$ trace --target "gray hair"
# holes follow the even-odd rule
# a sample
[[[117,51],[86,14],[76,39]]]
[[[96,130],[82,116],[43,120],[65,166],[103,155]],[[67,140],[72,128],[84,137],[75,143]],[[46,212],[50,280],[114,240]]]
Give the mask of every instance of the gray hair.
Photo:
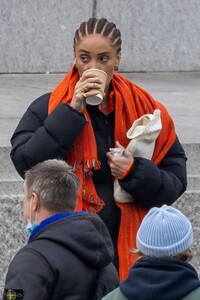
[[[64,161],[55,159],[51,159],[39,163],[26,172],[25,175],[24,187],[27,193],[29,198],[34,191],[38,196],[42,204],[48,211],[55,212],[73,212],[75,208],[77,200],[79,185],[79,179],[71,167]]]

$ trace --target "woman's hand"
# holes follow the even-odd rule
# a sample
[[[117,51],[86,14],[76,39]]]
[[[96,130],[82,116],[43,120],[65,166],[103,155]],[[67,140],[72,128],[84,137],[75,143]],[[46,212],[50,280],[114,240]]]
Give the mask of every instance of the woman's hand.
[[[134,160],[130,152],[123,147],[119,142],[116,142],[116,147],[124,149],[122,155],[115,155],[111,153],[113,152],[107,152],[108,162],[109,165],[111,170],[111,174],[115,177],[120,178],[124,173],[130,165]]]
[[[95,73],[93,74],[87,74],[87,73],[82,75],[76,85],[74,90],[74,94],[72,100],[70,104],[72,107],[80,112],[83,110],[86,104],[86,98],[89,96],[96,95],[101,87],[102,81]],[[89,90],[92,89],[91,91]]]

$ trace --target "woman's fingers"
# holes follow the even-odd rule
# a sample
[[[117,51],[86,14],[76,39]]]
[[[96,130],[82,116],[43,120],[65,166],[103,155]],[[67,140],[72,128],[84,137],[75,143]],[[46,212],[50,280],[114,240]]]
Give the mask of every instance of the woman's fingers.
[[[111,151],[106,154],[108,158],[108,163],[110,167],[111,171],[111,174],[116,177],[121,177],[128,167],[133,160],[133,158],[130,152],[123,147],[122,147],[119,142],[116,142],[116,146],[120,146],[121,147],[115,148],[111,148]],[[121,150],[121,154],[119,154],[120,152]]]

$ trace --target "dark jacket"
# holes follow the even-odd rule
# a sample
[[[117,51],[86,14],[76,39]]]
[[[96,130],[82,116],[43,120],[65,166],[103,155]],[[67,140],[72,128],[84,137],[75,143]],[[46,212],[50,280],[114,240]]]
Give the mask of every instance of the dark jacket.
[[[118,286],[118,275],[116,269],[112,263],[114,255],[112,242],[109,234],[104,224],[97,215],[82,213],[68,215],[56,215],[45,220],[35,229],[27,245],[18,252],[11,263],[7,274],[4,297],[6,300],[6,294],[10,288],[17,293],[20,291],[24,296],[23,300],[34,300],[38,299],[43,300],[54,300],[75,299],[83,300],[100,299],[104,295]]]
[[[23,178],[24,172],[39,162],[47,159],[56,158],[66,159],[67,154],[72,146],[74,141],[79,135],[86,122],[85,116],[64,103],[59,104],[52,113],[48,117],[48,106],[50,94],[45,94],[34,101],[29,107],[20,121],[11,139],[12,149],[11,154],[11,158],[16,169]],[[152,161],[141,157],[136,157],[132,168],[128,175],[123,179],[119,181],[123,189],[133,195],[135,201],[140,202],[141,206],[149,208],[165,204],[170,205],[186,190],[187,181],[186,172],[186,157],[183,149],[177,138],[173,145],[159,165],[155,165]],[[113,181],[107,159],[106,153],[110,147],[114,147],[114,112],[106,116],[95,106],[88,105],[87,109],[90,116],[96,139],[98,152],[98,157],[101,163],[101,169],[93,172],[93,181],[98,194],[104,201],[106,205],[99,214],[105,223],[111,235],[114,245],[116,246],[118,234],[118,229],[120,221],[120,213],[119,208],[115,205],[113,197]]]
[[[103,300],[137,300],[135,299],[146,300],[200,300],[200,282],[196,271],[190,264],[176,259],[164,258],[146,258],[144,257],[134,264],[134,265],[130,270],[128,278],[120,284],[120,287],[116,289],[103,298]]]

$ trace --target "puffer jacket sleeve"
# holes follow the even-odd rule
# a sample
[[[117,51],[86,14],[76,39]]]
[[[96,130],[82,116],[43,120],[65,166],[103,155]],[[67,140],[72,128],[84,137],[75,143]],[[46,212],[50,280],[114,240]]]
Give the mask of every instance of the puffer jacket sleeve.
[[[134,163],[132,168],[126,177],[119,181],[119,183],[123,189],[133,196],[134,200],[138,202],[143,207],[150,208],[154,206],[161,206],[165,204],[171,205],[186,189],[187,185],[186,160],[187,160],[184,150],[179,141],[177,137],[174,143],[168,152],[159,165],[155,165],[152,161],[141,157],[134,157]]]
[[[18,299],[33,300],[38,299],[43,300],[47,300],[51,299],[56,280],[55,275],[46,261],[39,253],[31,251],[20,251],[14,258],[9,267],[6,279],[3,299],[8,299],[7,293],[9,292],[16,293],[17,296],[23,295],[24,296]]]
[[[65,159],[68,152],[72,146],[75,139],[80,133],[86,122],[85,116],[64,103],[59,104],[49,116],[48,113],[48,105],[50,94],[45,94],[37,99],[30,105],[20,121],[11,139],[12,148],[11,151],[11,159],[16,169],[21,176],[24,177],[24,172],[39,162],[49,159],[56,158]]]

